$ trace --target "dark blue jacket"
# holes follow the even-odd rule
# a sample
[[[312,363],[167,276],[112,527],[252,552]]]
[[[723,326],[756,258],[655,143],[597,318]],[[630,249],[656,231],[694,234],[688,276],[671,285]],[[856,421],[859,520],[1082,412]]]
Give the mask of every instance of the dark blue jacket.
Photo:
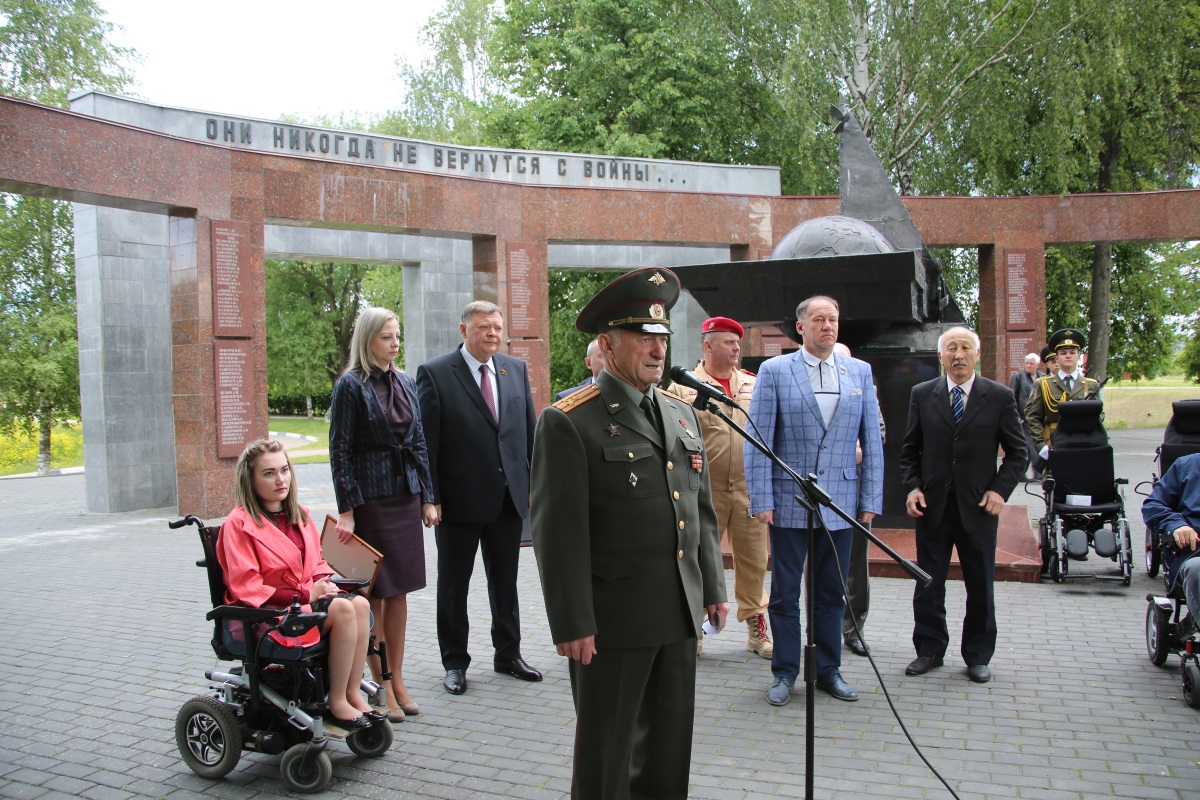
[[[409,375],[399,371],[399,380],[413,414],[413,422],[402,442],[397,443],[381,404],[369,383],[356,374],[347,372],[336,380],[331,397],[329,447],[332,475],[339,512],[351,510],[363,504],[365,498],[392,496],[400,491],[400,476],[396,466],[398,459],[404,464],[404,475],[409,493],[420,494],[422,503],[433,503],[434,499],[428,455],[415,382]],[[395,444],[403,455],[397,458]]]
[[[1170,534],[1180,527],[1188,526],[1200,532],[1200,453],[1179,457],[1156,485],[1143,503],[1142,510],[1143,520],[1151,530]],[[1164,550],[1164,565],[1167,575],[1166,579],[1168,587],[1172,584],[1182,562],[1199,554],[1200,550],[1192,549],[1184,550],[1171,546]]]

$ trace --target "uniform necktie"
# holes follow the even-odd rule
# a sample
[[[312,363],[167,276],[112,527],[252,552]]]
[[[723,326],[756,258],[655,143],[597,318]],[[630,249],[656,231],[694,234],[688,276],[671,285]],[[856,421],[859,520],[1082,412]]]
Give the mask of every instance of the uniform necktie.
[[[481,374],[480,388],[487,406],[492,415],[494,420],[498,422],[498,416],[495,399],[493,395],[490,371],[486,364],[479,367]]]
[[[957,424],[962,418],[964,410],[963,395],[963,390],[958,385],[952,388],[952,411]]]
[[[1068,393],[1073,389],[1073,376],[1069,375],[1065,377],[1065,382]]]
[[[649,395],[643,395],[642,399],[639,405],[645,415],[655,430],[661,435],[662,429],[658,419],[657,409]]]

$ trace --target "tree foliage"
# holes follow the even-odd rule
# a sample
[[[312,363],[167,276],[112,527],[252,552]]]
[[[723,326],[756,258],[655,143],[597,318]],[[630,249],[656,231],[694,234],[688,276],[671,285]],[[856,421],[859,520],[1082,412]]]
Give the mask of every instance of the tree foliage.
[[[337,377],[347,365],[354,323],[361,309],[368,305],[377,305],[395,311],[400,320],[403,341],[402,277],[400,265],[374,266],[348,263],[281,261],[269,260],[265,262],[267,371],[269,401],[279,403],[302,397],[311,414],[313,398],[327,398]],[[403,348],[396,364],[403,367]]]
[[[39,433],[39,472],[44,474],[50,467],[51,431],[54,425],[79,416],[79,369],[74,294],[72,222],[69,205],[40,198],[0,195],[0,385],[0,429],[21,428]]]
[[[576,329],[575,321],[580,311],[597,292],[621,274],[617,272],[552,270],[549,275],[550,335],[550,373],[552,394],[579,384],[591,374],[583,362],[588,344],[593,337]]]
[[[65,108],[70,93],[81,88],[93,88],[116,92],[129,83],[129,76],[124,64],[135,57],[133,51],[113,45],[108,39],[114,26],[103,19],[103,9],[93,0],[0,0],[0,89],[3,93]]]
[[[39,434],[38,469],[43,475],[51,466],[51,430],[56,422],[79,413],[78,350],[75,314],[73,223],[69,205],[40,198],[0,194],[0,337],[4,342],[0,369],[0,425],[36,428]],[[122,61],[134,58],[133,52],[113,45],[108,38],[113,26],[102,19],[102,10],[93,0],[0,0],[0,93],[65,107],[70,93],[83,87],[119,91],[129,80]]]

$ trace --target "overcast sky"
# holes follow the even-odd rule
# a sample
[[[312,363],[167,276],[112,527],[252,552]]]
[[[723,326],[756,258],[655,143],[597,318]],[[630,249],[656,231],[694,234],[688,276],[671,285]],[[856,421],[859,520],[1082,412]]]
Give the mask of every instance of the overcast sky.
[[[340,112],[380,114],[399,106],[400,87],[396,79],[398,57],[419,65],[418,34],[421,27],[446,0],[390,0],[380,3],[335,2],[310,0],[206,0],[194,3],[176,3],[169,0],[100,0],[109,21],[124,28],[113,35],[115,43],[137,49],[144,59],[131,67],[136,82],[130,92],[157,104],[269,119],[288,113],[308,118],[320,114],[333,116]]]

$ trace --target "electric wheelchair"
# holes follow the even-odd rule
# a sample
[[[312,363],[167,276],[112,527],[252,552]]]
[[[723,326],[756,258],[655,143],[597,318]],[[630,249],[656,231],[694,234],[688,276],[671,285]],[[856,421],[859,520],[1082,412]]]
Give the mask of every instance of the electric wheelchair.
[[[328,739],[342,739],[357,756],[380,757],[394,742],[393,726],[384,719],[375,720],[371,727],[348,732],[323,720],[329,715],[325,702],[328,684],[326,661],[328,646],[318,632],[326,614],[302,611],[297,601],[287,611],[226,605],[224,577],[216,555],[217,527],[209,527],[193,515],[167,523],[174,529],[193,523],[198,527],[205,559],[195,562],[206,569],[213,608],[205,617],[215,623],[211,645],[220,660],[242,662],[226,670],[206,670],[205,677],[212,682],[213,694],[193,697],[178,712],[175,726],[176,742],[184,763],[199,776],[217,780],[235,768],[243,750],[282,756],[280,767],[282,778],[293,791],[308,793],[324,790],[332,777],[332,763],[326,749]],[[362,688],[373,705],[385,704],[384,689],[377,683],[363,679]],[[376,649],[373,634],[369,652],[380,655],[383,675],[387,678],[386,649],[382,644]],[[368,581],[334,579],[344,591],[364,587]]]
[[[1195,622],[1189,613],[1182,588],[1174,583],[1175,576],[1170,569],[1164,568],[1163,574],[1165,593],[1161,595],[1147,594],[1146,641],[1148,656],[1155,666],[1163,666],[1171,654],[1176,653],[1181,656],[1180,668],[1182,683],[1182,694],[1184,702],[1192,708],[1200,708],[1200,637]],[[1175,545],[1171,534],[1155,531],[1154,535],[1158,540],[1159,554]]]
[[[1163,442],[1156,450],[1156,458],[1160,464],[1158,474],[1152,476],[1150,481],[1139,483],[1134,490],[1145,497],[1177,459],[1185,455],[1200,453],[1200,400],[1181,400],[1172,403],[1172,416],[1165,429]],[[1163,562],[1163,556],[1159,537],[1147,527],[1145,539],[1145,554],[1147,573],[1150,577],[1157,577]]]
[[[1132,573],[1132,551],[1129,525],[1125,515],[1123,489],[1128,480],[1116,478],[1112,448],[1100,419],[1103,403],[1098,400],[1081,400],[1061,404],[1042,488],[1046,512],[1039,522],[1039,543],[1043,570],[1056,584],[1076,575],[1069,575],[1069,562],[1086,560],[1090,551],[1117,563],[1116,575],[1093,575],[1093,577],[1122,581],[1124,585],[1130,585]]]

